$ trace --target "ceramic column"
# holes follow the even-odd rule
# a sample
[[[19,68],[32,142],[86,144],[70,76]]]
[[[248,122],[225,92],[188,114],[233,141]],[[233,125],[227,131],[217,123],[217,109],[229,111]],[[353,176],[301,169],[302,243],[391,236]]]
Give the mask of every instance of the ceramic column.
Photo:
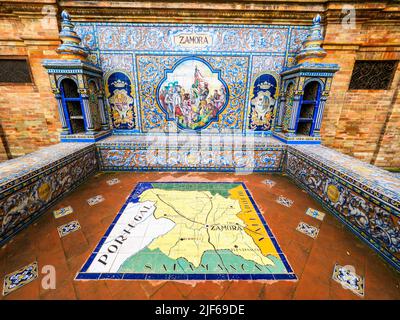
[[[277,118],[277,124],[275,130],[277,132],[281,132],[282,130],[282,125],[284,113],[285,105],[286,101],[286,97],[283,95],[281,96],[280,96],[278,113]]]
[[[294,97],[293,101],[293,105],[291,113],[291,117],[289,126],[288,130],[289,134],[294,134],[295,132],[296,123],[298,110],[301,96],[297,94]]]
[[[69,134],[70,132],[67,123],[62,102],[62,98],[60,92],[58,91],[54,93],[56,94],[55,95],[57,102],[59,116],[62,126],[62,134]]]
[[[327,98],[327,96],[322,96],[318,107],[318,111],[316,116],[314,130],[313,135],[315,136],[319,136],[320,134],[320,129],[321,127],[323,114]]]
[[[86,90],[82,90],[81,92],[81,96],[83,105],[83,109],[86,121],[86,132],[91,133],[95,132],[94,131],[94,125],[91,111],[89,105],[89,97]]]
[[[105,111],[105,107],[103,97],[103,95],[98,95],[98,106],[100,114],[101,122],[101,126],[102,130],[108,130],[109,128],[109,127]]]

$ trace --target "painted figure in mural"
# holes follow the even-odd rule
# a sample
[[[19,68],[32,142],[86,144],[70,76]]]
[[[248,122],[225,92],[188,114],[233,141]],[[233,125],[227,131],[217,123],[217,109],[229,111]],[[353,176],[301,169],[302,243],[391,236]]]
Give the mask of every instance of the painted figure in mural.
[[[134,99],[131,95],[132,91],[131,86],[131,80],[125,73],[121,72],[114,72],[109,76],[107,80],[107,84],[106,88],[108,100],[111,108],[111,113],[114,127],[117,129],[133,129],[135,126],[135,118],[133,108],[133,103]]]
[[[218,115],[224,108],[227,102],[227,95],[226,88],[223,82],[219,80],[217,75],[214,75],[208,66],[200,61],[195,60],[180,67],[176,67],[174,73],[167,80],[165,85],[161,85],[158,95],[158,100],[162,108],[166,113],[169,120],[176,120],[179,127],[186,129],[199,129],[208,125],[211,121],[216,120]]]
[[[252,87],[252,91],[253,95],[250,101],[250,105],[251,107],[249,117],[250,119],[249,124],[249,128],[258,131],[267,131],[271,129],[272,122],[275,103],[275,99],[277,88],[277,82],[276,77],[271,74],[266,73],[256,78]]]

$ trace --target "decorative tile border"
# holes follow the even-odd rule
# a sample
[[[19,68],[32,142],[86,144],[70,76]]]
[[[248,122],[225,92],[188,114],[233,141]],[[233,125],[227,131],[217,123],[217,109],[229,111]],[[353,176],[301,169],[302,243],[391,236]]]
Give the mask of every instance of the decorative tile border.
[[[58,233],[60,237],[60,238],[64,237],[69,234],[78,230],[81,228],[79,222],[76,220],[75,220],[60,226],[58,228],[57,226]]]
[[[364,288],[365,290],[364,278],[356,274],[349,266],[341,266],[336,263],[333,272],[332,279],[342,285],[342,287],[351,291],[360,297],[364,297]]]
[[[314,239],[318,236],[319,230],[319,229],[304,222],[300,222],[298,226],[297,225],[296,230]]]
[[[70,206],[69,206],[53,211],[53,214],[56,219],[63,217],[72,213],[73,213],[73,208]]]
[[[14,291],[31,282],[35,280],[38,276],[38,265],[36,261],[28,265],[21,268],[16,271],[6,275],[4,278],[3,291],[3,296],[7,295]]]

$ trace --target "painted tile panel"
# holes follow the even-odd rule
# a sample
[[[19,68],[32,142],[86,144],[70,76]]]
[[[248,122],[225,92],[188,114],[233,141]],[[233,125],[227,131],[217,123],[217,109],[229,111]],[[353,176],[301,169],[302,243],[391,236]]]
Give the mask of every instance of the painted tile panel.
[[[97,247],[77,275],[76,279],[164,279],[187,280],[252,280],[254,275],[259,279],[297,280],[290,266],[246,187],[243,183],[169,182],[143,182],[138,184],[116,217]]]

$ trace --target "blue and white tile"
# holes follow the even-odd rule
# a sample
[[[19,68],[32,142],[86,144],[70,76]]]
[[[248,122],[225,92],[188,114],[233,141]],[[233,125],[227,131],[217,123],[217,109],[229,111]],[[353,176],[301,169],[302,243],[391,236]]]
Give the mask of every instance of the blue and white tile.
[[[319,230],[319,229],[315,227],[304,222],[300,222],[296,228],[296,230],[314,239],[318,236]]]
[[[95,205],[104,201],[105,200],[103,196],[101,195],[97,195],[91,198],[87,199],[87,203],[91,206]]]
[[[112,186],[121,182],[120,181],[118,178],[112,178],[114,179],[107,180],[106,183],[110,186]]]
[[[294,201],[287,198],[281,195],[281,197],[280,195],[276,201],[278,203],[286,207],[291,207],[293,205]]]
[[[60,209],[56,210],[53,211],[54,217],[57,219],[68,215],[72,213],[73,213],[73,208],[71,206],[67,206]]]
[[[62,225],[58,227],[57,228],[60,238],[64,237],[67,235],[80,229],[80,225],[78,221],[75,220],[63,225]]]
[[[38,265],[36,261],[9,274],[4,277],[3,290],[3,296],[7,295],[14,291],[31,282],[35,280],[38,276]]]

